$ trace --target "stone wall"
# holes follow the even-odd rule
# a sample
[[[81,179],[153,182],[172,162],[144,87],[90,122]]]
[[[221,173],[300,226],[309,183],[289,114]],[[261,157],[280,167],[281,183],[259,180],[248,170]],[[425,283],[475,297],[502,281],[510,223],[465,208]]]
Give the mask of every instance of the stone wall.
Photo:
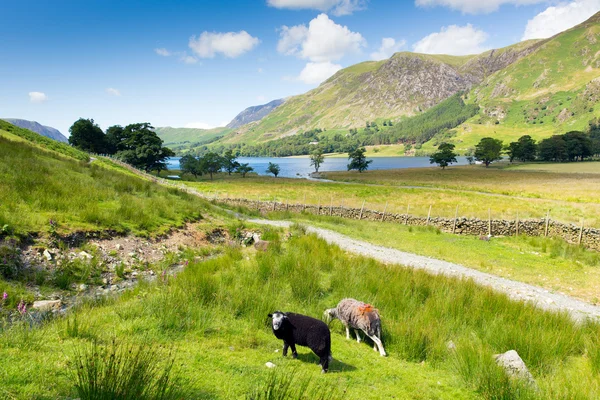
[[[221,198],[217,201],[233,206],[239,206],[258,211],[263,214],[275,211],[287,211],[297,213],[303,212],[317,215],[330,216],[369,221],[378,221],[416,226],[433,226],[444,232],[467,235],[484,236],[490,234],[494,236],[511,236],[517,234],[531,236],[545,236],[547,231],[547,236],[561,238],[569,243],[582,245],[588,248],[600,251],[600,229],[594,228],[589,228],[549,220],[547,225],[545,219],[533,220],[522,220],[518,222],[518,233],[517,229],[517,221],[498,220],[496,219],[488,220],[460,217],[455,220],[451,218],[431,217],[428,221],[428,218],[402,214],[385,213],[373,210],[323,205],[319,206],[314,205],[291,204],[276,202],[267,202],[242,199]]]

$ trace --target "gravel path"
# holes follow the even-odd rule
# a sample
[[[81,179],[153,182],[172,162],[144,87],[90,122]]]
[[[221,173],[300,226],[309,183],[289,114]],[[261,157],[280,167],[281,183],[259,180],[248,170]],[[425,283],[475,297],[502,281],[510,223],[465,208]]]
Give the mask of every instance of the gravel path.
[[[539,287],[507,279],[468,268],[464,266],[444,261],[371,244],[363,241],[359,241],[330,230],[304,225],[309,233],[314,233],[328,242],[352,253],[369,257],[387,264],[398,264],[427,271],[433,274],[439,274],[448,276],[472,279],[476,283],[506,294],[513,300],[528,301],[543,309],[553,311],[568,311],[574,320],[583,321],[589,318],[596,319],[600,317],[600,307],[573,298],[566,295],[554,293]],[[249,219],[248,222],[286,228],[293,224],[288,221],[275,221],[259,219]]]

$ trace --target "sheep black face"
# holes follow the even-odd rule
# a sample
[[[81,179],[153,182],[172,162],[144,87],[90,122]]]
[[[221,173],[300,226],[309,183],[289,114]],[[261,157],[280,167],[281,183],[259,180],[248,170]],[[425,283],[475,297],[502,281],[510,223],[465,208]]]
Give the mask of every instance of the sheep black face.
[[[296,345],[309,347],[320,359],[320,363],[323,372],[327,372],[329,363],[331,356],[331,342],[329,329],[325,323],[314,318],[299,314],[276,311],[267,316],[272,319],[272,330],[275,336],[283,341],[283,357],[287,356],[288,348],[291,348],[293,357],[297,359]]]

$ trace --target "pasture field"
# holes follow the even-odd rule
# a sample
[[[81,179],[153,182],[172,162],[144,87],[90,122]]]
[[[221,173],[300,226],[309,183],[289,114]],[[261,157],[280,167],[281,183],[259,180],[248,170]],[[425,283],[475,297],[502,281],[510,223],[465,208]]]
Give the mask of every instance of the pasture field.
[[[187,185],[212,196],[268,200],[283,202],[329,206],[333,201],[333,205],[360,208],[364,202],[365,208],[382,211],[387,207],[387,213],[406,213],[407,206],[411,215],[427,216],[431,205],[433,216],[453,218],[458,205],[460,216],[488,219],[488,208],[493,219],[515,220],[518,212],[520,219],[541,219],[550,209],[550,217],[555,220],[579,225],[584,217],[586,226],[600,227],[600,202],[597,196],[600,190],[600,175],[589,174],[556,173],[470,166],[466,167],[452,167],[444,171],[439,168],[408,169],[380,171],[323,173],[323,176],[337,182],[320,182],[305,180],[267,177],[254,175],[242,178],[237,175],[218,174],[212,182],[207,176],[183,182]]]
[[[183,252],[178,262],[188,261],[187,267],[176,276],[141,285],[119,297],[87,302],[63,316],[30,328],[27,314],[0,328],[0,395],[12,399],[85,397],[84,389],[103,380],[92,373],[112,359],[100,349],[113,343],[143,345],[146,356],[133,365],[136,372],[153,359],[176,388],[180,398],[280,398],[285,385],[275,384],[293,373],[304,393],[296,398],[527,399],[597,398],[600,394],[600,325],[575,323],[565,315],[548,313],[464,281],[431,275],[397,266],[386,266],[367,258],[351,256],[296,227],[289,238],[280,231],[265,229],[264,238],[272,241],[268,251],[256,253],[252,248],[227,247],[215,258],[199,259],[193,248]],[[318,317],[344,297],[354,297],[375,304],[383,317],[384,341],[389,357],[383,358],[366,344],[347,341],[340,322],[331,324],[333,361],[328,374],[322,375],[315,356],[306,348],[299,348],[298,360],[281,358],[281,343],[272,335],[266,314],[276,309],[295,311]],[[494,363],[492,355],[514,348],[523,357],[537,382],[537,390],[508,376]],[[137,387],[151,384],[158,373],[133,383]],[[95,393],[110,397],[110,393],[99,384]],[[269,360],[278,366],[272,371],[264,366]],[[456,350],[447,349],[449,339],[456,343]],[[270,387],[271,397],[264,392]]]

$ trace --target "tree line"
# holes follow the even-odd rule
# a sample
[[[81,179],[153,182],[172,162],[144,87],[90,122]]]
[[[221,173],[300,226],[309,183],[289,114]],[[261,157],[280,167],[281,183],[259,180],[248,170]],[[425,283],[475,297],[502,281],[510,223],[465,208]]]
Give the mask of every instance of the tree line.
[[[70,136],[68,140],[71,145],[84,151],[92,153],[110,155],[147,172],[155,170],[159,172],[167,169],[166,158],[176,156],[172,150],[163,146],[163,142],[154,131],[154,127],[149,122],[130,124],[124,127],[117,125],[109,127],[105,132],[91,119],[80,118],[69,128]]]

